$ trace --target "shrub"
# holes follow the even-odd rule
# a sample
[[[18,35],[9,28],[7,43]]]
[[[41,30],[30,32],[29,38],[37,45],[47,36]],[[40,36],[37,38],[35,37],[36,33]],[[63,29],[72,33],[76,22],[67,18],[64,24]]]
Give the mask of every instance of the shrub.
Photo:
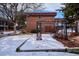
[[[30,32],[33,33],[37,33],[41,31],[38,29],[34,29]]]

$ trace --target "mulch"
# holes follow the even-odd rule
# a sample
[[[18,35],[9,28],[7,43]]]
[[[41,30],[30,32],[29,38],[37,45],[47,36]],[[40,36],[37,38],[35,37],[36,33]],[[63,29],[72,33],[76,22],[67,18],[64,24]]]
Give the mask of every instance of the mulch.
[[[75,47],[79,47],[79,44],[78,44],[74,42],[69,41],[71,40],[65,39],[64,38],[58,39],[56,37],[56,40],[60,41],[63,45],[64,43],[64,46],[72,48]]]
[[[59,33],[55,33],[53,37],[54,38],[59,41],[65,46],[71,48],[75,47],[79,47],[79,42],[78,44],[79,40],[74,39],[76,40],[75,41],[71,41],[72,39],[70,37],[73,37],[79,34],[75,33],[70,33],[70,34],[69,39],[64,38],[64,36],[63,35]]]

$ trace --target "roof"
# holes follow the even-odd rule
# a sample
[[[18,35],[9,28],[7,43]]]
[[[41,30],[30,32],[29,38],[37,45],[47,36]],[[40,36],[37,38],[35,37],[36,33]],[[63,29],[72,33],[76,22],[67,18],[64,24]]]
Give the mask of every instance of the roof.
[[[24,13],[24,15],[29,16],[56,16],[56,12],[41,12],[43,13],[37,12],[33,12],[31,13]]]

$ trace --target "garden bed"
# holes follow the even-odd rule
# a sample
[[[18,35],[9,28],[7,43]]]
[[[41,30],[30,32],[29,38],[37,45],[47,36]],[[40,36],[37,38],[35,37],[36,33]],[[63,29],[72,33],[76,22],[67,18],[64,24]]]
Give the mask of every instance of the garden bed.
[[[71,35],[75,33],[73,33],[69,36],[68,37],[70,38],[66,39],[64,38],[63,35],[58,34],[57,36],[57,33],[55,37],[56,39],[57,40],[64,44],[64,46],[71,48],[75,47],[79,47],[79,39],[74,39],[74,38],[76,34],[75,35]]]
[[[59,41],[64,44],[64,46],[72,48],[70,47],[79,47],[79,44],[76,43],[66,39],[61,38],[63,39],[56,39]]]

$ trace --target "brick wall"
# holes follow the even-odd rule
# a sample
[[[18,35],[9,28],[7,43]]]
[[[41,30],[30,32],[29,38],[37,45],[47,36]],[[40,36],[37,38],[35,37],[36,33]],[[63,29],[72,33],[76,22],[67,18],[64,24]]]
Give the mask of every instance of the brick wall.
[[[53,27],[53,26],[51,26],[50,22],[52,22],[54,19],[52,16],[49,16],[47,17],[47,16],[44,16],[44,17],[43,16],[39,18],[38,16],[31,16],[26,18],[26,21],[27,21],[27,27],[25,29],[26,32],[31,32],[32,30],[36,29],[36,26],[37,26],[37,19],[38,21],[41,21],[41,29],[43,33],[46,32],[46,28],[47,28],[47,26]],[[49,23],[46,23],[46,22],[49,22]],[[44,22],[42,22],[43,20]],[[48,27],[48,28],[50,28]],[[46,22],[45,22],[46,21]],[[45,23],[44,22],[45,22]]]

